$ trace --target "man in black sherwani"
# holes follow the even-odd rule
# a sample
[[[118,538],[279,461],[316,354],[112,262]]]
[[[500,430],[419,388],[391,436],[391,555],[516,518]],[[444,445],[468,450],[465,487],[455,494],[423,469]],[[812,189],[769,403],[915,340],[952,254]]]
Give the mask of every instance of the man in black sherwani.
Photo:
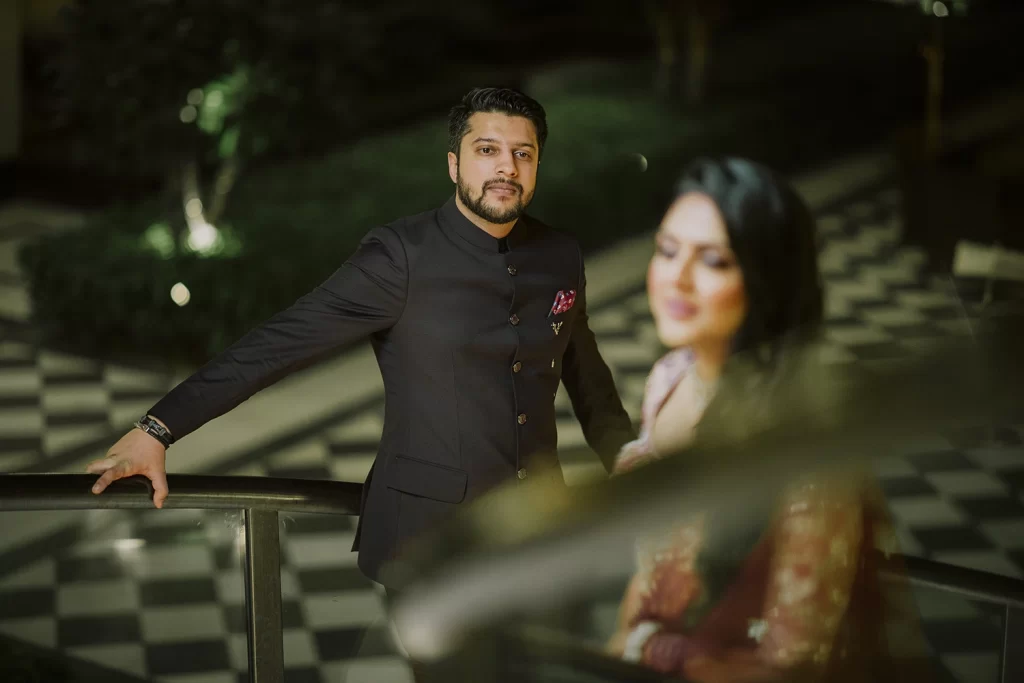
[[[534,194],[539,159],[548,133],[544,110],[537,102],[514,90],[488,88],[472,90],[450,113],[448,166],[457,193],[439,208],[372,229],[355,254],[318,288],[252,331],[166,395],[103,458],[88,465],[88,471],[100,475],[93,492],[100,493],[115,479],[142,473],[153,481],[157,508],[166,497],[165,450],[171,443],[228,411],[262,389],[346,345],[367,338],[372,342],[386,390],[385,420],[379,451],[366,482],[355,547],[362,572],[379,581],[381,567],[396,556],[403,543],[439,521],[456,508],[499,484],[542,477],[562,477],[556,453],[555,395],[560,381],[564,383],[587,440],[609,470],[618,449],[635,435],[587,321],[584,265],[578,242],[524,214]]]

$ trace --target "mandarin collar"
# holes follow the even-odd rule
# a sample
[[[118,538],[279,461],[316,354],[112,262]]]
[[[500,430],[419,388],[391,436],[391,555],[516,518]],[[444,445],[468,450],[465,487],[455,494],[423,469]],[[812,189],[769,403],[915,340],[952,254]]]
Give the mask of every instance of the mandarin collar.
[[[444,224],[460,237],[475,247],[494,253],[500,253],[501,240],[492,236],[471,222],[460,210],[456,203],[454,194],[449,199],[441,208],[439,214]],[[528,234],[530,222],[528,217],[523,215],[518,220],[506,238],[508,249],[511,250],[525,242]]]

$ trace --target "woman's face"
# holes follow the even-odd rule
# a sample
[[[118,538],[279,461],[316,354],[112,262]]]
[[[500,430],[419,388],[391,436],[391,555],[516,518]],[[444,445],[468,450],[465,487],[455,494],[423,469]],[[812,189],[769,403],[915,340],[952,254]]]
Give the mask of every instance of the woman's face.
[[[739,328],[746,314],[747,303],[742,272],[731,249],[725,223],[715,204],[707,195],[691,192],[678,198],[665,215],[656,238],[656,251],[649,265],[647,285],[649,298],[659,337],[664,345],[670,348],[711,344],[728,344]]]

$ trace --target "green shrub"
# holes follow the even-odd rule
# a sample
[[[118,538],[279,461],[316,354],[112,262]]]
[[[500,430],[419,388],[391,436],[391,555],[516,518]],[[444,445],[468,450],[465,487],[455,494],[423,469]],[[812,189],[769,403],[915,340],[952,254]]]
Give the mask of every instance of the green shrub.
[[[84,230],[46,237],[25,245],[20,258],[31,289],[36,324],[49,343],[98,356],[147,358],[192,365],[200,363],[325,279],[351,254],[364,234],[375,225],[441,205],[453,191],[446,170],[446,129],[443,121],[434,120],[385,136],[367,139],[315,161],[289,163],[241,174],[219,227],[224,238],[220,249],[202,255],[191,250],[160,221],[161,205],[156,201],[110,209],[92,217]],[[649,97],[616,98],[610,95],[568,94],[545,101],[553,134],[541,165],[539,188],[531,212],[561,230],[574,233],[588,250],[652,228],[664,207],[662,199],[681,163],[682,148],[709,130],[697,120],[682,122],[674,112]],[[172,301],[171,288],[182,282],[191,294],[186,306]]]

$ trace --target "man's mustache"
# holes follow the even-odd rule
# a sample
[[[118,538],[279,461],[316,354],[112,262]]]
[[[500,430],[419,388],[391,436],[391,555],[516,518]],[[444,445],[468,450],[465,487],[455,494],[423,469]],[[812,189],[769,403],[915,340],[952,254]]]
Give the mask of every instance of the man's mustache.
[[[489,181],[484,184],[482,190],[485,191],[493,187],[504,187],[513,188],[522,194],[522,187],[519,183],[512,181],[506,181],[492,180],[494,181]]]

